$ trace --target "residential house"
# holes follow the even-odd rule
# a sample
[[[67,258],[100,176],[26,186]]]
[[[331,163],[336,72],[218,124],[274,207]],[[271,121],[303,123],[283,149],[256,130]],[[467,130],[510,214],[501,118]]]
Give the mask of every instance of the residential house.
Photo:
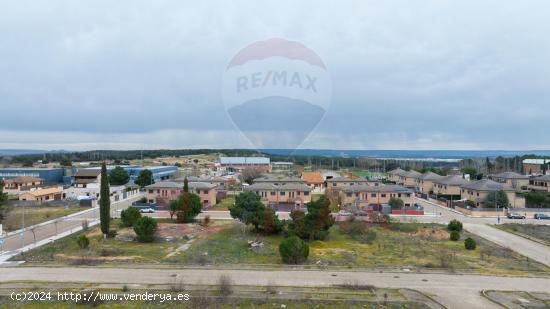
[[[163,181],[145,187],[147,201],[150,203],[155,203],[162,207],[168,206],[170,202],[177,199],[183,193],[183,184],[179,182]],[[189,192],[197,194],[200,198],[203,209],[216,205],[217,185],[203,182],[188,182]]]
[[[422,175],[422,174],[414,170],[412,170],[401,174],[399,183],[401,183],[405,186],[411,188],[416,188],[418,183],[418,181]]]
[[[73,186],[77,188],[87,188],[89,185],[94,184],[100,184],[101,180],[101,170],[99,169],[78,169],[74,177],[74,179]]]
[[[439,195],[447,195],[460,196],[461,192],[461,186],[465,185],[469,182],[461,176],[457,175],[451,175],[439,179],[433,180],[433,190],[434,194]]]
[[[495,207],[495,205],[489,205],[485,202],[490,194],[495,192],[502,191],[507,195],[510,205],[498,205],[499,208],[509,207],[517,208],[521,208],[525,207],[525,200],[521,197],[516,197],[516,190],[511,186],[505,183],[498,182],[488,179],[481,180],[470,182],[461,186],[461,198],[473,202],[476,207],[487,208]]]
[[[510,186],[516,190],[527,190],[529,185],[529,178],[528,176],[513,172],[505,172],[494,175],[491,175],[489,178],[497,182],[506,184]]]
[[[434,188],[434,182],[435,180],[439,180],[445,177],[435,173],[431,172],[426,172],[419,177],[417,181],[417,186],[418,190],[422,193],[429,194],[433,194]]]
[[[99,200],[100,196],[101,174],[101,169],[92,168],[94,169],[78,169],[75,175],[72,186],[65,188],[63,191],[66,198],[77,199],[90,198],[94,200]],[[139,193],[137,189],[127,186],[122,185],[120,186],[109,186],[110,194],[110,198],[111,202],[115,202],[127,199],[136,195]]]
[[[530,181],[528,188],[530,190],[540,192],[550,192],[550,175],[542,175],[544,176],[533,177]]]
[[[403,177],[405,173],[407,173],[408,172],[400,168],[398,168],[388,172],[388,180],[392,181],[396,183],[402,183],[401,181],[401,177]]]
[[[324,193],[326,188],[325,185],[325,181],[323,177],[320,172],[303,172],[301,176],[301,177],[305,183],[309,186],[312,191],[312,193]]]
[[[35,189],[39,187],[44,183],[43,179],[37,177],[29,176],[20,176],[13,178],[4,180],[4,184],[3,191],[4,193],[13,194],[18,194],[25,191],[30,191],[31,189]]]
[[[289,176],[278,174],[271,174],[269,175],[257,178],[252,181],[255,183],[272,183],[276,185],[291,183],[305,183],[303,179],[298,177]]]
[[[384,185],[378,180],[370,180],[363,178],[334,177],[336,178],[331,178],[326,180],[326,190],[328,195],[332,198],[338,197],[340,190],[349,186],[358,185],[379,186]]]
[[[49,188],[39,189],[25,192],[19,195],[19,201],[36,201],[43,202],[57,200],[61,200],[63,197],[63,191],[61,187],[53,187]]]
[[[274,183],[272,182],[256,182],[251,185],[244,188],[245,191],[254,192],[261,197],[262,201],[267,205],[274,206],[282,204],[293,205],[298,207],[302,207],[311,201],[311,188],[303,182]]]
[[[550,159],[524,159],[522,162],[523,172],[524,174],[533,175],[541,175],[547,173],[550,163]]]
[[[377,205],[388,204],[390,199],[393,197],[398,198],[403,200],[405,206],[413,206],[413,191],[403,186],[398,185],[372,186],[361,184],[356,184],[341,189],[340,193],[340,201],[342,206],[347,207],[352,206],[359,209],[372,205]]]

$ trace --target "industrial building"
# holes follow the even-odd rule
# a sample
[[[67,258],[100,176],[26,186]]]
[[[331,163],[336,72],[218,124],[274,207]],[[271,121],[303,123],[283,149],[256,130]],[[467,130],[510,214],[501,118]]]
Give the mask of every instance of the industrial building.
[[[179,168],[175,166],[148,166],[144,167],[136,165],[121,165],[128,173],[130,177],[129,184],[133,184],[139,175],[141,171],[146,169],[152,172],[153,177],[155,182],[159,182],[175,178],[175,176]],[[86,170],[100,170],[102,167],[90,167],[92,168],[79,169],[79,171]],[[107,166],[108,174],[117,166]]]
[[[0,179],[9,179],[26,176],[30,177],[34,177],[42,179],[46,183],[63,183],[64,169],[62,168],[0,168]]]

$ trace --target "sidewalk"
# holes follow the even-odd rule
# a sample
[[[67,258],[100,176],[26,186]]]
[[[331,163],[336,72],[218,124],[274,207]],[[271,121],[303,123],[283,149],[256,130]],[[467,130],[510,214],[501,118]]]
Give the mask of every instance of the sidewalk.
[[[0,266],[13,266],[14,263],[6,262],[11,258],[19,254],[42,246],[48,244],[82,230],[82,226],[80,226],[58,234],[49,238],[43,239],[32,244],[26,246],[17,250],[11,251],[0,252]],[[89,222],[88,226],[92,227],[99,224],[99,220]],[[20,262],[16,264],[20,264],[24,262]]]

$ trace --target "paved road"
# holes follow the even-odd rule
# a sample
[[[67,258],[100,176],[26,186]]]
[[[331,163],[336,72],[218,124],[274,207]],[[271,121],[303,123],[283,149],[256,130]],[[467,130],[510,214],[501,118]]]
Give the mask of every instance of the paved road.
[[[208,215],[210,217],[210,219],[221,220],[234,220],[231,216],[229,212],[230,211],[202,211],[196,218],[201,219]],[[150,214],[144,214],[146,215],[155,218],[170,218],[170,215],[168,211],[157,211],[157,212]],[[278,217],[281,219],[290,219],[290,213],[288,212],[277,212]]]
[[[64,232],[74,230],[82,226],[82,221],[91,221],[99,219],[99,210],[97,207],[66,217],[59,218],[47,224],[37,224],[35,228],[26,230],[23,234],[14,234],[5,238],[5,242],[1,249],[1,250],[6,252],[16,250],[24,246],[30,245],[42,240],[47,239]],[[141,195],[126,200],[113,203],[111,208],[112,212],[112,216],[119,216],[119,210],[125,209],[133,202],[140,199]]]
[[[471,233],[478,235],[499,245],[513,250],[521,254],[546,265],[550,267],[550,247],[495,228],[484,224],[468,223],[464,223],[464,228]]]
[[[334,285],[351,283],[366,284],[388,288],[408,288],[421,291],[434,296],[440,302],[450,308],[491,308],[492,304],[478,295],[482,289],[507,290],[514,290],[550,293],[550,279],[542,278],[518,278],[469,275],[431,274],[386,273],[363,271],[333,271],[311,270],[235,270],[198,269],[102,268],[72,267],[53,268],[37,267],[15,267],[11,268],[0,268],[0,282],[36,280],[54,282],[81,282],[131,284],[169,284],[174,282],[174,275],[178,275],[184,284],[216,284],[221,274],[229,275],[235,285],[268,286],[296,286],[329,287]]]
[[[472,218],[453,211],[445,207],[440,206],[436,206],[439,215],[434,217],[421,217],[416,220],[423,222],[430,222],[447,223],[454,218],[462,221],[466,230],[504,247],[508,248],[550,267],[550,247],[541,244],[513,234],[491,227],[490,224],[497,224],[496,218]],[[548,224],[548,221],[531,219],[523,220],[516,220],[504,218],[499,222],[504,223],[513,223],[544,224]],[[420,199],[415,200],[426,208],[435,206],[433,205]]]

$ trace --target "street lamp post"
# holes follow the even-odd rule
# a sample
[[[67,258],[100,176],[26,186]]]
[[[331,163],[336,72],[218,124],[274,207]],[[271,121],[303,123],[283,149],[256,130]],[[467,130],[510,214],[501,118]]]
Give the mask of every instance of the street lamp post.
[[[497,224],[501,223],[500,222],[500,215],[498,211],[498,204],[497,197],[497,193],[495,190],[494,195],[495,193],[494,199],[495,197],[495,208],[497,215]]]
[[[22,249],[25,245],[25,206],[23,202],[22,208],[23,207],[22,219],[22,223],[21,240],[21,247]]]

